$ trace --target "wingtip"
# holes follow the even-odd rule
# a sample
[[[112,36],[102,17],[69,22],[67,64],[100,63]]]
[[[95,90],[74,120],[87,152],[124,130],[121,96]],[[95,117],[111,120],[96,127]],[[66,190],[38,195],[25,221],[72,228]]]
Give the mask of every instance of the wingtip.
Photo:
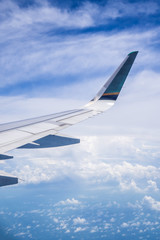
[[[129,55],[137,55],[139,51],[133,51],[128,54]]]

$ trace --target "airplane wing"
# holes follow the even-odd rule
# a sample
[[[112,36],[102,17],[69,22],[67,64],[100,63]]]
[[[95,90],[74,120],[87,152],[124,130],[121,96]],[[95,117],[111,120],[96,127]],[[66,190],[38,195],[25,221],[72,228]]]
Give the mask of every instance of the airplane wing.
[[[8,151],[18,148],[24,148],[33,149],[63,146],[73,144],[77,144],[81,140],[62,135],[59,133],[62,129],[67,128],[86,119],[94,116],[103,112],[113,106],[118,97],[121,90],[129,72],[135,59],[137,55],[138,51],[135,51],[128,54],[127,56],[110,78],[108,80],[95,97],[86,105],[81,108],[63,112],[30,119],[3,124],[0,125],[0,160],[4,160],[13,158],[13,156],[8,155]],[[15,180],[13,177],[3,176],[0,175],[0,186],[18,183],[17,178]],[[1,178],[3,178],[3,182],[2,184]]]

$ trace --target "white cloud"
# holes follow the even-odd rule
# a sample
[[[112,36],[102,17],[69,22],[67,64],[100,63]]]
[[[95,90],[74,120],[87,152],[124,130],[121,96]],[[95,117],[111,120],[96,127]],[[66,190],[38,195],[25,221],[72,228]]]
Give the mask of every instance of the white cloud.
[[[16,237],[23,236],[27,234],[26,232],[21,232],[13,235]]]
[[[67,224],[66,223],[62,221],[60,225],[61,229],[66,229],[67,228]]]
[[[160,191],[159,190],[158,186],[157,188],[157,183],[156,182],[152,180],[148,180],[148,189],[154,190],[156,192]]]
[[[80,203],[81,202],[73,198],[71,199],[66,199],[65,201],[61,201],[56,204],[56,206],[63,205],[79,205]]]
[[[74,232],[76,233],[77,232],[85,231],[86,229],[87,228],[77,227]]]
[[[97,4],[89,2],[82,3],[78,8],[72,9],[59,8],[50,4],[46,1],[36,2],[40,4],[33,5],[27,8],[21,8],[14,2],[10,0],[1,1],[0,5],[1,13],[2,14],[1,18],[9,27],[16,28],[22,28],[36,24],[48,24],[48,28],[52,27],[56,28],[60,27],[77,28],[82,28],[96,25],[100,23],[101,24],[107,23],[107,20],[112,19],[128,16],[136,16],[140,14],[147,15],[153,14],[157,12],[159,8],[157,3],[151,1],[142,3],[129,3],[126,1],[119,1],[118,4],[111,1],[106,4],[105,6],[101,6]],[[41,27],[46,27],[46,25],[44,26],[42,25]]]
[[[145,196],[143,199],[143,201],[144,203],[150,205],[148,206],[152,208],[151,209],[158,211],[160,211],[160,201],[156,201],[155,199],[150,196]]]
[[[129,226],[129,224],[125,222],[123,222],[121,226],[121,227],[125,228]]]
[[[153,225],[154,224],[150,221],[144,221],[143,224],[147,226]]]
[[[110,220],[110,222],[113,222],[111,223],[115,222],[115,218],[112,217]]]
[[[136,203],[132,203],[128,202],[128,207],[134,208],[135,209],[139,209],[137,208],[141,209],[142,207],[141,203],[138,201],[134,202]]]
[[[85,82],[96,82],[97,78],[99,78],[102,84],[106,76],[107,70],[111,74],[114,69],[118,66],[127,53],[133,50],[140,50],[142,54],[138,56],[138,61],[143,67],[146,62],[146,68],[149,64],[153,65],[153,60],[158,57],[158,52],[151,51],[147,45],[144,45],[144,41],[147,37],[149,43],[153,41],[158,36],[159,30],[157,29],[156,33],[152,30],[142,33],[126,31],[121,33],[113,33],[90,35],[89,34],[62,38],[56,38],[52,36],[46,38],[49,40],[36,38],[34,39],[28,39],[24,47],[24,42],[20,39],[15,43],[12,41],[1,50],[1,59],[3,59],[0,64],[2,71],[0,72],[1,82],[0,81],[1,86],[6,86],[9,84],[21,83],[25,81],[29,82],[33,81],[37,81],[37,78],[44,79],[44,83],[48,79],[53,79],[54,85],[49,82],[51,89],[47,88],[46,91],[53,92],[57,92],[54,89],[58,82],[63,80],[57,78],[69,75],[74,75],[75,80],[82,75],[81,79]],[[130,41],[134,36],[134,42]],[[39,92],[39,88],[35,90]],[[88,77],[84,77],[85,74]]]
[[[62,180],[67,177],[75,181],[81,182],[88,181],[96,187],[101,185],[106,188],[110,186],[114,186],[114,189],[119,189],[123,191],[134,190],[132,191],[146,193],[157,190],[156,186],[160,183],[160,170],[158,165],[157,167],[157,158],[159,150],[159,146],[145,149],[143,145],[144,143],[143,138],[137,140],[137,137],[121,136],[123,137],[111,135],[109,136],[89,137],[81,138],[81,144],[73,146],[67,147],[49,149],[33,150],[16,150],[12,153],[15,157],[14,160],[1,164],[1,169],[7,169],[7,171],[20,178],[25,180],[25,183],[38,183],[42,181],[53,181]],[[79,200],[73,198],[71,199],[67,199],[58,203],[60,205],[76,205],[81,204]],[[150,146],[150,141],[148,140],[148,146]]]
[[[111,224],[109,223],[105,223],[104,228],[105,229],[107,229],[111,227]]]
[[[131,227],[139,227],[140,226],[140,222],[135,222],[131,224]]]
[[[71,11],[64,9],[63,10],[45,3],[43,4],[21,9],[13,1],[1,1],[0,8],[4,16],[0,26],[0,30],[3,35],[0,40],[2,45],[0,55],[1,60],[0,63],[0,86],[6,86],[18,83],[36,81],[40,82],[40,79],[44,79],[44,83],[48,79],[53,79],[54,85],[49,80],[49,88],[45,84],[46,92],[43,84],[43,90],[35,88],[39,95],[41,91],[47,94],[55,92],[55,85],[62,80],[57,77],[65,77],[67,74],[74,75],[75,79],[79,78],[82,82],[90,81],[90,85],[94,90],[93,81],[97,81],[97,75],[102,82],[106,75],[107,67],[109,72],[115,68],[129,51],[135,50],[139,50],[143,53],[139,57],[139,63],[144,66],[144,63],[153,65],[153,61],[158,58],[159,52],[153,50],[149,45],[154,41],[159,38],[159,28],[141,32],[137,30],[125,31],[118,33],[109,33],[83,34],[58,37],[54,31],[56,27],[77,27],[81,28],[95,25],[98,17],[103,16],[102,18],[113,18],[109,16],[110,8],[118,11],[118,15],[124,15],[127,9],[129,15],[138,11],[143,12],[143,14],[147,13],[147,9],[152,12],[156,11],[156,3],[153,2],[140,4],[130,4],[126,2],[116,5],[111,2],[105,7],[101,8],[95,4],[87,3],[78,9]],[[82,95],[84,92],[80,90]],[[67,85],[67,80],[64,84]],[[53,33],[49,34],[51,30]],[[103,10],[105,14],[103,15]]]
[[[58,218],[54,218],[53,220],[56,224],[57,223],[59,222]]]
[[[2,12],[3,10],[3,21],[10,27],[18,29],[26,28],[28,26],[33,26],[37,24],[37,28],[39,23],[40,24],[48,24],[48,30],[51,26],[50,25],[55,28],[62,27],[76,28],[74,27],[81,28],[91,26],[93,25],[93,21],[92,16],[90,11],[90,14],[86,6],[72,11],[70,11],[66,9],[61,9],[53,6],[48,3],[50,2],[45,1],[44,4],[36,5],[26,8],[21,8],[16,4],[12,1],[1,1],[0,8]],[[96,8],[98,6],[94,5],[90,5]],[[45,25],[46,26],[41,26],[42,28],[47,26]]]
[[[75,225],[80,224],[86,224],[86,219],[84,218],[76,217],[78,218],[74,218],[73,221],[73,222]]]
[[[98,232],[99,231],[98,226],[93,226],[95,227],[92,227],[90,232],[93,233]]]
[[[129,182],[130,181],[125,181],[125,180],[120,182],[120,186],[122,190],[122,191],[131,190],[138,192],[142,192],[145,190],[140,188],[139,188],[134,180],[133,179]]]

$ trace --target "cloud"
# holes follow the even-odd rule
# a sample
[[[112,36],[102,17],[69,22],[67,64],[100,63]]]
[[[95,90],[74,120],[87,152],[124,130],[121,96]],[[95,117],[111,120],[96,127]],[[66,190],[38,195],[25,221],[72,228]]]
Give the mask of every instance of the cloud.
[[[76,217],[78,218],[74,218],[73,221],[73,222],[75,225],[80,224],[86,224],[86,219],[84,218]]]
[[[157,188],[157,183],[156,182],[152,180],[148,180],[148,189],[154,190],[156,192],[160,191],[159,190],[158,186]]]
[[[123,222],[121,226],[121,227],[125,228],[129,226],[128,223],[124,222]]]
[[[132,178],[131,182],[127,182],[129,181],[125,182],[126,181],[123,182],[124,181],[120,182],[120,186],[122,190],[122,191],[131,190],[138,192],[142,192],[144,189],[143,190],[137,186],[137,185],[133,179]]]
[[[111,224],[109,223],[105,223],[104,228],[105,229],[107,229],[111,227]]]
[[[18,233],[13,235],[16,237],[23,236],[27,234],[28,233],[22,232]]]
[[[144,204],[146,204],[152,209],[158,211],[160,211],[160,201],[156,201],[155,199],[150,196],[145,196],[143,199]]]
[[[93,226],[95,227],[92,227],[90,232],[93,233],[100,231],[99,230],[98,226]]]
[[[14,1],[8,0],[6,1],[1,1],[0,5],[1,13],[1,20],[8,24],[8,27],[17,28],[25,28],[28,26],[34,26],[35,24],[43,25],[40,27],[44,27],[53,28],[65,27],[72,28],[81,28],[90,27],[95,25],[107,23],[106,21],[112,19],[129,16],[136,16],[140,14],[147,15],[153,14],[157,12],[159,8],[157,3],[153,2],[153,1],[137,3],[130,3],[127,1],[118,1],[114,2],[110,1],[104,6],[100,6],[99,4],[93,3],[89,1],[81,3],[79,7],[70,9],[66,8],[60,8],[53,5],[48,2],[50,1],[35,1],[39,4],[33,4],[25,8],[20,8]],[[97,21],[99,18],[99,22]]]
[[[55,218],[52,220],[56,223],[58,223],[60,221],[56,218]]]
[[[49,94],[51,93],[57,92],[57,87],[61,87],[63,92],[63,87],[60,85],[72,85],[73,79],[75,80],[74,84],[79,83],[80,77],[83,81],[80,85],[84,82],[96,82],[98,77],[103,84],[108,70],[110,75],[120,63],[128,52],[139,49],[143,54],[138,56],[139,65],[144,66],[147,57],[147,65],[153,65],[153,59],[157,58],[158,54],[156,51],[150,51],[150,48],[143,42],[147,37],[148,41],[148,44],[154,40],[155,34],[153,30],[146,32],[135,32],[127,31],[120,33],[110,33],[104,34],[100,33],[95,35],[89,34],[84,35],[60,37],[56,38],[54,36],[46,37],[48,40],[38,37],[33,40],[32,39],[28,39],[25,44],[25,49],[24,46],[23,38],[15,42],[17,43],[11,42],[1,50],[1,59],[3,59],[0,64],[1,70],[0,74],[1,83],[0,81],[1,87],[4,87],[25,82],[29,85],[31,81],[38,82],[36,91],[41,92],[41,85]],[[48,83],[51,89],[47,88],[46,83]],[[156,32],[158,38],[159,29]],[[134,42],[130,41],[134,36]],[[92,49],[88,47],[92,45]],[[110,59],[114,59],[114,61],[110,61]],[[26,92],[27,90],[27,84],[26,86]]]
[[[159,151],[159,146],[157,141],[157,147],[153,147],[153,142],[149,140],[145,143],[148,147],[144,146],[143,138],[141,139],[136,137],[111,135],[107,136],[81,137],[81,142],[79,145],[59,148],[47,149],[42,149],[37,151],[31,150],[32,151],[24,150],[15,150],[13,154],[15,156],[14,160],[1,164],[1,169],[7,170],[7,171],[20,178],[26,181],[21,183],[38,183],[44,181],[62,181],[68,178],[72,181],[81,183],[88,182],[96,188],[106,187],[114,187],[115,190],[128,191],[134,191],[138,193],[158,192],[158,186],[160,182],[160,170],[157,164],[157,159]],[[63,205],[76,205],[81,204],[79,200],[74,198],[61,201],[56,204]],[[149,147],[151,143],[151,148]]]
[[[115,218],[112,217],[110,220],[110,222],[113,222],[111,223],[115,222]]]
[[[140,226],[140,222],[135,222],[131,224],[131,227],[139,227]]]
[[[73,198],[71,199],[66,199],[65,201],[61,201],[56,204],[56,206],[65,205],[78,205],[81,203],[79,201]]]
[[[3,35],[0,40],[0,69],[0,87],[8,87],[12,94],[19,94],[18,90],[26,89],[25,94],[32,93],[31,89],[27,90],[27,84],[36,83],[35,94],[49,94],[57,92],[57,87],[66,86],[72,83],[74,78],[74,83],[83,82],[90,82],[90,85],[94,90],[93,81],[95,84],[98,77],[102,82],[106,75],[108,67],[109,74],[116,67],[127,53],[133,50],[139,50],[143,53],[139,61],[143,66],[147,59],[147,65],[153,63],[153,59],[157,59],[159,54],[150,45],[159,39],[159,28],[154,28],[143,32],[136,29],[128,30],[120,32],[92,33],[89,32],[76,34],[59,34],[54,32],[55,28],[59,28],[63,26],[65,29],[69,27],[83,28],[89,26],[93,26],[99,23],[100,16],[104,19],[113,17],[108,15],[113,10],[118,11],[118,16],[128,14],[128,15],[136,13],[139,11],[146,15],[150,10],[153,14],[153,9],[157,10],[157,4],[153,2],[145,3],[130,3],[121,1],[120,4],[110,2],[104,7],[91,3],[85,3],[77,9],[70,10],[66,9],[62,9],[49,4],[46,0],[44,4],[36,4],[32,5],[27,8],[21,8],[12,1],[1,1],[0,6],[2,13],[2,21],[0,26],[0,30]],[[11,85],[16,87],[11,89]],[[84,94],[82,90],[79,94]],[[23,83],[26,83],[24,88]],[[64,92],[67,92],[65,87]]]
[[[108,9],[107,9],[107,5],[106,8],[108,11],[106,13],[106,15],[111,17],[114,18],[120,18],[130,16],[139,16],[142,14],[146,15],[150,15],[154,14],[158,11],[159,7],[157,3],[153,1],[143,2],[144,1],[138,2],[134,2],[130,3],[127,1],[114,1],[116,2],[110,1],[110,5],[109,5]]]
[[[87,228],[77,227],[74,232],[76,233],[79,232],[87,230],[85,229]]]
[[[71,28],[76,28],[74,27],[81,28],[91,26],[93,25],[93,22],[92,17],[89,13],[86,7],[70,11],[67,9],[61,9],[50,5],[48,1],[44,1],[42,4],[38,4],[32,5],[27,8],[20,8],[15,2],[11,1],[1,1],[0,7],[3,12],[3,17],[2,19],[5,24],[9,27],[11,27],[15,29],[19,29],[26,28],[32,26],[37,26],[43,24],[42,29],[46,29],[44,28],[47,27],[47,29],[52,28],[66,27]]]

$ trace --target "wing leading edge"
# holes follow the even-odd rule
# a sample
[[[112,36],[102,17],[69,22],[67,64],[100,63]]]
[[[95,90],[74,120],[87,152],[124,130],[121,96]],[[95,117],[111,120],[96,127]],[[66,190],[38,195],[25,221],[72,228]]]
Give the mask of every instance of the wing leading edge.
[[[29,119],[0,125],[0,160],[4,160],[14,158],[5,153],[9,151],[16,148],[36,148],[66,146],[64,145],[77,144],[81,140],[61,135],[58,133],[63,129],[69,127],[73,125],[96,115],[103,112],[113,106],[118,97],[120,92],[127,77],[135,59],[139,51],[135,51],[128,54],[127,56],[117,69],[104,85],[93,99],[86,105],[79,109],[48,115],[36,118]],[[2,186],[1,179],[0,177],[0,186]]]

